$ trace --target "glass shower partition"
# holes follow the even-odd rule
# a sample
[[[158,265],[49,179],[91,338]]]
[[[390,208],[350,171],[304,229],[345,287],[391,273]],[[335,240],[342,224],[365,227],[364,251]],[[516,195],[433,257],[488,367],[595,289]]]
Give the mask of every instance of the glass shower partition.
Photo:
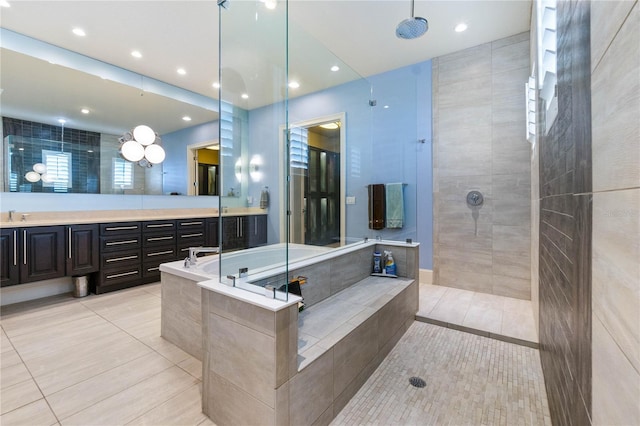
[[[251,291],[262,292],[266,290],[250,283],[281,289],[278,297],[286,299],[288,278],[287,267],[288,253],[286,240],[280,241],[273,236],[273,226],[286,211],[279,206],[278,199],[288,192],[286,181],[281,185],[277,178],[282,172],[279,167],[278,156],[287,154],[278,152],[278,127],[287,123],[287,3],[282,1],[273,9],[269,3],[226,0],[219,0],[219,80],[216,85],[219,89],[220,191],[221,195],[219,225],[220,245],[223,252],[219,257],[219,270],[220,280]],[[264,243],[253,238],[256,233],[267,231],[268,246],[253,247]],[[272,277],[265,271],[278,267],[279,273]]]

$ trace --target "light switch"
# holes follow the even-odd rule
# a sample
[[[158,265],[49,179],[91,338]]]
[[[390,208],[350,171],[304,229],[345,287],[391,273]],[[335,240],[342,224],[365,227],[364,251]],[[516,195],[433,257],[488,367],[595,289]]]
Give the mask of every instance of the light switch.
[[[356,202],[356,197],[354,196],[350,196],[346,197],[346,204],[349,205],[354,205]]]

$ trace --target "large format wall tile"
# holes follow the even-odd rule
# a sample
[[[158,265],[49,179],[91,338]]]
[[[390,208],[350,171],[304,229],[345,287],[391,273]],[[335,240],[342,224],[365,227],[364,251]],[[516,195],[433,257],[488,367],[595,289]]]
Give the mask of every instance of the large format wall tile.
[[[525,138],[525,116],[523,110],[523,87],[529,73],[529,35],[527,32],[437,58],[433,61],[434,155],[434,283],[482,292],[502,294],[530,299],[530,289],[527,276],[530,270],[528,248],[516,251],[521,258],[515,258],[510,248],[503,248],[510,240],[498,233],[498,242],[494,241],[494,225],[510,226],[528,230],[530,219],[530,145]],[[466,202],[467,192],[478,189],[484,196],[484,204],[479,208],[470,208]],[[530,235],[520,235],[526,245],[530,246]],[[503,259],[494,269],[495,257]],[[504,289],[499,288],[504,281]]]
[[[640,81],[639,75],[640,63],[640,6],[636,5],[604,55],[602,60],[593,73],[592,80],[593,188],[594,192],[615,189],[636,188],[640,187],[640,144],[638,140],[640,133]],[[592,18],[599,21],[610,18],[607,13],[606,18]],[[603,2],[613,6],[616,2]]]
[[[629,425],[638,424],[640,417],[640,374],[631,364],[628,358],[620,349],[607,330],[599,320],[598,316],[595,312],[592,323],[592,344],[593,350],[592,355],[593,359],[592,364],[593,391],[592,398],[592,419],[594,425]]]
[[[592,274],[593,311],[600,319],[617,344],[626,355],[636,370],[640,371],[640,306],[640,239],[640,189],[597,193],[593,195],[593,215],[592,234],[593,242],[592,261],[593,265]]]
[[[290,407],[289,416],[291,425],[310,425],[329,408],[333,400],[333,382],[334,360],[333,348],[318,358],[305,368],[298,373],[290,382],[290,395],[289,393]]]
[[[597,29],[597,36],[591,38],[591,70],[594,71],[595,67],[599,64],[603,56],[606,51],[633,7],[637,4],[638,1],[620,0],[614,1],[596,1],[591,3],[591,27]]]

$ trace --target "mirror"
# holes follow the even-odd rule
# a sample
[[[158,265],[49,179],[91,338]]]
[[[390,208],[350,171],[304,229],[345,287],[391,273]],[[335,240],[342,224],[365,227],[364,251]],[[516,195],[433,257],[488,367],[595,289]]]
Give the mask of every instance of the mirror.
[[[2,118],[3,141],[0,189],[4,192],[33,192],[112,194],[188,194],[187,158],[183,153],[187,144],[200,141],[206,136],[189,130],[207,128],[207,139],[217,136],[217,101],[173,87],[165,88],[153,80],[107,65],[96,68],[96,72],[112,73],[112,78],[104,78],[3,47],[0,51],[2,70]],[[162,144],[167,154],[164,162],[147,168],[125,160],[119,153],[120,145],[118,138],[140,124],[147,124],[162,137]],[[43,179],[34,180],[33,165],[42,163],[50,169]],[[130,80],[138,82],[138,86],[119,83],[113,72],[127,73]],[[180,101],[181,91],[199,99],[194,103]],[[66,51],[67,57],[72,59],[79,55]],[[3,29],[3,35],[20,36]],[[49,46],[52,51],[62,50],[54,46]],[[57,182],[44,182],[53,177]],[[58,119],[67,120],[64,124],[59,124]]]

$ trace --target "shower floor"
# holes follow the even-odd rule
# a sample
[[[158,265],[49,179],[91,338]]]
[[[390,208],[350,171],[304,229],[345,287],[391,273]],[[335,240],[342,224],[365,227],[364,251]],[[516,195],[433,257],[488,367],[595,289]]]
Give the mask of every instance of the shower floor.
[[[538,338],[534,321],[533,310],[531,301],[500,296],[447,287],[421,283],[419,288],[420,296],[419,310],[416,316],[416,320],[435,324],[515,343],[523,344],[537,348]]]

